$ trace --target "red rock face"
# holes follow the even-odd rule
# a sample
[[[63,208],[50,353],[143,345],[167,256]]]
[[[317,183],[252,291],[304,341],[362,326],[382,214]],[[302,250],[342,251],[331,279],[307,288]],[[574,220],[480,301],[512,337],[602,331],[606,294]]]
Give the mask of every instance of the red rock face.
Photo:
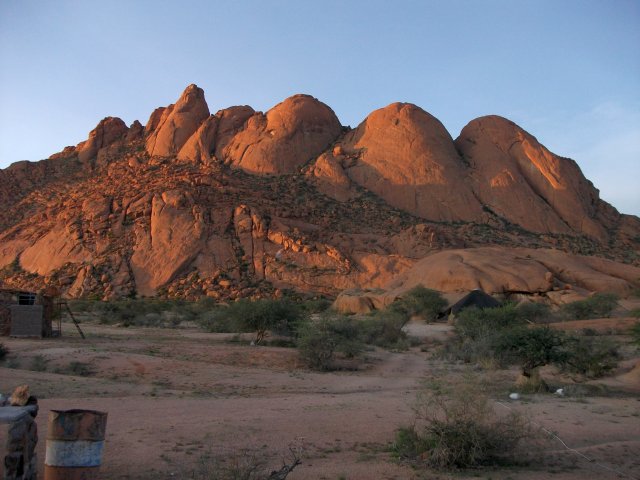
[[[456,145],[470,166],[471,177],[476,195],[484,205],[500,216],[531,231],[543,233],[563,233],[580,232],[602,240],[607,237],[607,229],[613,225],[612,212],[602,212],[598,192],[589,181],[585,179],[576,163],[572,160],[560,157],[550,152],[533,137],[512,122],[498,116],[489,116],[474,120],[465,127],[456,141]]]
[[[83,164],[95,159],[98,155],[101,149],[109,147],[115,143],[124,140],[127,135],[129,130],[125,123],[119,118],[115,117],[107,117],[98,123],[95,129],[90,132],[87,140],[77,145],[76,150],[79,159]]]
[[[155,110],[145,128],[149,135],[146,141],[146,149],[149,156],[167,157],[176,155],[192,134],[194,134],[200,125],[209,115],[209,110],[205,99],[203,90],[193,84],[188,86],[175,104],[161,111]]]
[[[206,119],[180,150],[177,156],[178,160],[197,162],[208,162],[213,160],[213,158],[220,158],[225,147],[232,139],[235,134],[243,127],[246,120],[252,116],[255,112],[251,107],[243,106],[236,106],[221,110],[214,115]]]
[[[343,154],[337,156],[347,176],[356,183],[375,193],[392,205],[426,219],[438,221],[473,221],[481,218],[482,210],[467,181],[467,170],[455,149],[452,139],[444,127],[437,119],[415,105],[400,103],[394,103],[373,113],[341,142]]]
[[[191,84],[175,104],[155,110],[144,128],[137,120],[128,128],[119,118],[107,117],[91,132],[87,140],[39,162],[17,162],[0,173],[0,281],[19,288],[57,287],[70,297],[98,294],[105,299],[134,294],[196,298],[203,295],[222,300],[273,295],[280,287],[333,295],[346,288],[379,288],[398,280],[400,289],[419,283],[449,292],[479,287],[494,291],[524,291],[555,296],[565,282],[581,292],[612,290],[624,295],[638,286],[637,269],[591,257],[564,254],[587,252],[640,265],[640,218],[622,215],[598,198],[598,193],[572,160],[556,156],[516,125],[500,117],[485,117],[472,121],[454,142],[439,121],[415,105],[396,103],[371,113],[356,129],[345,133],[332,109],[308,95],[294,95],[263,115],[246,106],[229,107],[210,115],[202,90]],[[375,299],[354,301],[364,309],[378,305]]]
[[[285,174],[297,172],[299,167],[322,152],[337,138],[341,130],[341,125],[334,113],[328,106],[307,95],[296,95],[287,99],[270,110],[266,114],[258,113],[249,118],[243,130],[234,137],[222,152],[224,160],[233,166],[254,174]]]

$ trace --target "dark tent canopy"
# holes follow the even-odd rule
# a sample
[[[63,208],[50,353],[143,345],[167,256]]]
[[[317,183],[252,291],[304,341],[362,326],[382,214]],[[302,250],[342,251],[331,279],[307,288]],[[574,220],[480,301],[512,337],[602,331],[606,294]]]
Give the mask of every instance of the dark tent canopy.
[[[443,316],[447,316],[451,314],[457,315],[460,311],[471,307],[475,307],[481,309],[490,308],[494,308],[502,306],[501,302],[500,302],[481,290],[477,289],[472,291],[450,307],[441,314]]]

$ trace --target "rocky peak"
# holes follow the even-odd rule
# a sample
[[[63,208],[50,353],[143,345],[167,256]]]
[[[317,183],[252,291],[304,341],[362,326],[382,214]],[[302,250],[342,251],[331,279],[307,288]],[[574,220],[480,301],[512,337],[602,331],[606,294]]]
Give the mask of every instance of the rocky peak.
[[[242,127],[245,121],[255,113],[251,107],[245,106],[236,106],[218,111],[215,115],[206,119],[180,150],[177,156],[177,160],[196,162],[207,163],[213,159],[212,157],[221,158],[223,150],[232,138]]]
[[[617,215],[611,211],[604,212],[598,207],[601,203],[597,189],[585,178],[577,164],[572,160],[555,155],[538,142],[534,137],[513,122],[498,116],[486,116],[471,121],[463,130],[455,142],[459,151],[469,164],[477,195],[485,206],[504,218],[529,230],[542,233],[554,232],[559,233],[582,232],[602,240],[607,236],[606,230],[611,227]]]
[[[107,147],[124,138],[129,130],[124,121],[117,117],[106,117],[98,123],[98,125],[90,132],[87,140],[77,145],[76,150],[79,160],[84,163],[88,162],[96,158],[100,149]]]
[[[236,134],[222,153],[225,161],[233,166],[255,174],[286,174],[296,172],[300,166],[318,155],[332,143],[340,134],[342,127],[336,115],[328,106],[311,96],[299,94],[288,98],[268,111],[266,115],[260,112],[256,113],[247,120],[243,130]]]
[[[201,124],[210,114],[203,90],[192,83],[184,91],[176,103],[162,110],[156,109],[151,116],[145,129],[147,135],[146,150],[150,156],[167,157],[176,155],[190,137],[194,134]]]
[[[356,183],[375,193],[392,205],[427,219],[441,221],[473,220],[479,218],[482,213],[479,205],[466,181],[466,168],[456,150],[451,137],[445,128],[436,118],[417,106],[406,103],[393,103],[384,108],[374,111],[354,130],[346,135],[339,148],[331,153],[342,165],[347,176]]]

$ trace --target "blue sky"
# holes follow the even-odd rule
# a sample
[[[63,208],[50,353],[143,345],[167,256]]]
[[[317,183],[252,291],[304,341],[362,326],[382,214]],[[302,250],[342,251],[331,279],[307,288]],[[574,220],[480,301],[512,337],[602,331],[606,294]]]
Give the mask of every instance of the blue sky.
[[[464,125],[480,115],[498,114],[515,121],[557,154],[574,158],[606,199],[624,213],[640,214],[640,0],[471,0],[411,1],[345,0],[303,1],[268,0],[188,1],[1,0],[0,5],[0,169],[17,160],[38,160],[86,138],[89,131],[105,116],[119,116],[129,124],[137,118],[144,124],[154,108],[172,103],[189,83],[204,87],[210,111],[245,103],[264,111],[294,93],[309,93],[332,107],[344,125],[356,126],[369,112],[395,101],[414,102],[441,120],[455,139]]]

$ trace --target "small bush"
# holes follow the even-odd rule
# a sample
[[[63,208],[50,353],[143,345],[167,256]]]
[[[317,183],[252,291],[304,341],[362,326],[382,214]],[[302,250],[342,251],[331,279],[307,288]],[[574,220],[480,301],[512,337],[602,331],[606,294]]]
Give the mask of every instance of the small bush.
[[[37,355],[32,358],[29,368],[29,370],[30,370],[42,372],[47,370],[47,363],[45,357],[41,355]]]
[[[597,378],[605,375],[615,369],[618,363],[619,355],[616,344],[611,340],[599,337],[583,336],[569,336],[565,338],[563,346],[564,351],[563,355],[564,357],[559,363],[564,370],[591,378]]]
[[[302,310],[298,305],[286,299],[282,300],[262,300],[252,301],[243,299],[226,307],[221,307],[200,313],[196,319],[197,323],[207,331],[221,333],[256,332],[256,344],[261,343],[270,331],[280,335],[296,337],[299,324],[303,320]]]
[[[226,307],[222,307],[200,314],[196,320],[196,322],[200,327],[209,332],[216,333],[237,333],[243,331],[243,328],[238,319],[230,317],[226,312],[228,308]]]
[[[273,331],[279,334],[287,336],[295,336],[297,333],[298,324],[301,318],[300,310],[295,304],[287,300],[266,300],[249,301],[243,299],[233,304],[225,310],[225,314],[242,326],[244,331],[256,331],[256,344],[259,344],[265,337],[268,331]]]
[[[618,298],[615,294],[599,293],[584,300],[573,302],[562,306],[561,311],[566,318],[579,320],[595,318],[609,317],[611,313],[618,305]]]
[[[516,326],[525,324],[526,322],[519,314],[518,309],[512,304],[506,304],[501,307],[484,309],[468,308],[460,312],[455,325],[455,330],[458,335],[464,338],[472,340],[476,340],[493,335],[497,332]]]
[[[290,456],[287,462],[283,460],[280,468],[276,470],[268,466],[263,452],[252,451],[248,450],[226,452],[215,455],[209,452],[202,455],[197,459],[194,465],[184,468],[178,477],[190,480],[285,480],[298,466],[302,464],[301,459],[304,449],[303,445],[297,446],[291,445],[289,449]]]
[[[523,303],[517,306],[517,312],[519,317],[526,321],[534,323],[545,323],[554,319],[550,308],[547,304],[528,302],[530,303]]]
[[[378,312],[374,315],[361,320],[357,326],[360,338],[363,343],[370,345],[375,345],[384,348],[399,350],[406,350],[409,346],[409,341],[406,332],[402,329],[407,322],[407,317],[397,311],[389,310],[384,310]]]
[[[360,334],[356,320],[333,312],[328,312],[321,315],[318,320],[310,320],[299,327],[297,343],[300,356],[309,367],[318,370],[328,370],[332,367],[335,353],[341,353],[348,357],[352,358],[360,354],[363,349],[363,345],[359,338]]]
[[[466,362],[475,362],[487,365],[494,365],[499,366],[505,363],[505,359],[501,357],[501,353],[496,349],[496,345],[501,342],[500,337],[511,329],[521,326],[526,322],[518,314],[516,307],[512,304],[507,304],[502,307],[487,309],[468,308],[459,313],[455,326],[455,331],[457,335],[457,341],[447,347],[447,353],[454,358]]]
[[[403,297],[391,304],[390,309],[406,315],[408,319],[414,316],[420,316],[427,322],[435,320],[437,316],[448,304],[446,300],[442,297],[440,293],[434,290],[428,289],[421,285],[418,285],[404,294]]]
[[[190,302],[178,299],[169,300],[154,298],[142,298],[138,299],[126,298],[108,301],[101,301],[84,299],[71,301],[70,306],[73,311],[84,312],[99,318],[100,323],[107,324],[120,324],[126,327],[133,326],[171,328],[175,327],[184,321],[192,321],[197,320],[199,316],[204,314],[214,308],[215,302],[211,299],[206,297],[196,302]]]
[[[65,367],[57,370],[57,373],[69,375],[82,376],[90,376],[94,374],[94,368],[89,364],[84,362],[76,361],[72,361]]]
[[[8,355],[9,351],[9,349],[2,344],[0,342],[0,361],[4,360],[7,355]]]
[[[565,338],[561,332],[547,328],[535,328],[520,327],[507,330],[496,338],[495,347],[496,353],[508,361],[521,364],[523,375],[529,376],[534,369],[551,363],[561,363],[567,360],[569,353],[565,348]]]
[[[398,429],[392,451],[398,458],[440,469],[467,468],[486,465],[515,463],[517,448],[523,443],[535,437],[534,431],[527,420],[521,415],[513,413],[505,417],[498,417],[490,406],[489,399],[472,383],[463,387],[446,391],[440,386],[436,385],[419,396],[416,408],[416,422],[413,427]]]

